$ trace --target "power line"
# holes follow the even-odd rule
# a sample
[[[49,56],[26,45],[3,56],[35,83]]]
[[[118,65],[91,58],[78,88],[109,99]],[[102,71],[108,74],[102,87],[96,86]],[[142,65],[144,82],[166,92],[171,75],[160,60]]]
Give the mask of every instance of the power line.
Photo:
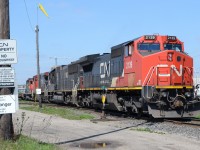
[[[31,28],[34,33],[34,31],[33,27],[31,23],[31,22],[28,11],[26,3],[26,1],[24,0],[24,2],[26,10],[27,15],[29,22]]]

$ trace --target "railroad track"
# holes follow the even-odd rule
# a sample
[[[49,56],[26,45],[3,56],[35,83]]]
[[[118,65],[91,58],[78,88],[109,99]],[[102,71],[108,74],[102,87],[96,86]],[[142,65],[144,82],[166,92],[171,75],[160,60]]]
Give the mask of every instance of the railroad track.
[[[197,127],[200,128],[200,119],[195,118],[181,119],[160,119],[154,119],[146,117],[142,116],[144,117],[139,118],[142,119],[147,120],[151,122],[167,122],[179,125],[184,125],[193,127]],[[79,107],[79,108],[71,106],[68,106],[64,104],[62,104],[48,103],[46,102],[42,104],[48,106],[53,107],[68,108],[72,108],[81,110],[96,114],[97,115],[101,116],[101,114],[102,110],[97,110],[95,111],[91,109]],[[123,113],[116,112],[114,111],[110,111],[106,110],[107,117],[108,116],[110,116],[115,117],[119,119],[119,118],[128,119],[136,119],[135,117],[129,114],[130,115]],[[22,101],[24,102],[20,102],[20,104],[31,105],[37,104],[39,102],[26,101]]]
[[[80,110],[88,113],[92,113],[98,116],[102,116],[102,110],[100,109],[93,109],[85,107],[75,107],[72,105],[67,105],[63,103],[53,103],[43,102],[42,104],[43,106],[54,107],[60,108],[64,108],[68,109],[67,108]],[[116,118],[120,120],[121,119],[133,119],[135,116],[122,112],[113,111],[109,110],[105,110],[106,117],[112,117]],[[20,101],[20,104],[23,105],[38,105],[38,102],[30,101]]]
[[[192,119],[184,119],[180,120],[168,119],[164,119],[164,122],[167,122],[180,125],[184,125],[194,127],[200,128],[200,119],[190,118]]]

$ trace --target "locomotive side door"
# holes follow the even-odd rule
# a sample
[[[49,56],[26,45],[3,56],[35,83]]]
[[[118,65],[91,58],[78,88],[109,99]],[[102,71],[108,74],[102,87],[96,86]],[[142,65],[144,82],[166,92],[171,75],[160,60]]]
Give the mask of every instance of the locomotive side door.
[[[133,48],[134,48],[132,44],[132,42],[130,45],[126,45],[124,51],[124,69],[125,81],[124,85],[125,84],[124,86],[128,86],[129,87],[134,86],[135,74],[133,71],[133,60],[132,62]]]

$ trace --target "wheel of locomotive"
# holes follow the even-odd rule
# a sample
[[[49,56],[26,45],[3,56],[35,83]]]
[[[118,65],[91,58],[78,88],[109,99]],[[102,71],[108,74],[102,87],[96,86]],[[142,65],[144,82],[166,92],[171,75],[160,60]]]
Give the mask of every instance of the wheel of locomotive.
[[[142,108],[138,108],[134,105],[132,105],[132,112],[135,116],[135,117],[139,119],[140,118],[141,118],[143,113],[142,112]]]
[[[89,98],[87,97],[84,99],[85,107],[90,108],[91,108],[91,103]]]
[[[53,102],[53,97],[54,93],[49,93],[48,98],[47,98],[49,102],[49,103]]]
[[[79,107],[84,107],[85,105],[86,104],[82,101],[79,101],[78,104]]]
[[[89,95],[87,98],[88,107],[91,108],[93,108],[93,102],[89,99],[91,99]]]
[[[90,102],[86,101],[86,103],[85,101],[86,107],[90,108],[91,104],[90,106]]]
[[[140,119],[143,115],[143,113],[142,108],[138,108],[138,112],[137,113],[136,118]]]
[[[64,104],[68,105],[70,103],[71,99],[72,98],[68,95],[63,97]]]
[[[49,103],[50,103],[49,98],[48,100],[48,96],[44,96],[44,102]]]
[[[126,107],[125,110],[126,114],[129,116],[133,115],[133,112],[131,107]]]

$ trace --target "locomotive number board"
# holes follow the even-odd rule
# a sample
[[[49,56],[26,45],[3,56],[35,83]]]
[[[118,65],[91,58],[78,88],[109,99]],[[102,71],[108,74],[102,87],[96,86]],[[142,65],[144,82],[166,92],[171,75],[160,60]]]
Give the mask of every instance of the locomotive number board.
[[[146,40],[155,40],[156,39],[156,35],[145,35],[144,38]]]
[[[176,41],[176,36],[169,36],[166,38],[170,41]]]

